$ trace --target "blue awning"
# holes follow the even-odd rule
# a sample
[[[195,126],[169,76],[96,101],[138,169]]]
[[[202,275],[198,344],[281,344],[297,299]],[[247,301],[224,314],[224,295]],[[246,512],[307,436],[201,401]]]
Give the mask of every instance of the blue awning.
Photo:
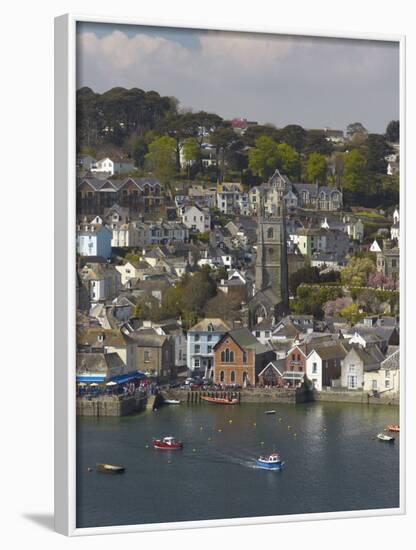
[[[111,380],[117,383],[122,383],[145,377],[144,373],[137,371],[138,372],[134,372],[122,375],[115,376],[111,378]]]
[[[97,383],[104,382],[106,377],[105,375],[77,375],[76,377],[76,381],[78,382],[93,383],[93,382]]]

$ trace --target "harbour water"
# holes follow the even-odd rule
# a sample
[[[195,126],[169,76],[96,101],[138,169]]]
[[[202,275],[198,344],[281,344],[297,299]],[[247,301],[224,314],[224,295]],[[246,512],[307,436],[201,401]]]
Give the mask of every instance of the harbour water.
[[[391,508],[399,507],[399,455],[400,435],[395,433],[395,445],[377,441],[376,436],[388,423],[399,423],[399,412],[397,407],[319,402],[301,405],[245,404],[238,406],[224,406],[205,404],[166,406],[159,410],[122,418],[77,418],[77,527],[88,527],[310,513]],[[259,455],[269,453],[276,449],[286,464],[281,472],[265,471],[256,467],[255,460]],[[152,438],[173,435],[185,443],[182,451],[156,451],[151,446]],[[95,472],[95,465],[102,462],[124,465],[127,471],[120,475],[102,474]],[[277,410],[275,415],[264,414],[269,409]]]

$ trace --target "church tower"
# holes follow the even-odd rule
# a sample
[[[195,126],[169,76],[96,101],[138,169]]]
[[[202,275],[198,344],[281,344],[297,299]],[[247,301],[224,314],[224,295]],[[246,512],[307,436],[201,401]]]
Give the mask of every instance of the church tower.
[[[287,249],[285,223],[285,219],[282,200],[269,206],[271,211],[265,212],[263,197],[260,197],[260,203],[258,211],[257,246],[257,253],[255,267],[255,285],[256,293],[253,297],[249,306],[252,313],[252,322],[258,322],[259,318],[270,316],[276,317],[288,312],[288,280]]]

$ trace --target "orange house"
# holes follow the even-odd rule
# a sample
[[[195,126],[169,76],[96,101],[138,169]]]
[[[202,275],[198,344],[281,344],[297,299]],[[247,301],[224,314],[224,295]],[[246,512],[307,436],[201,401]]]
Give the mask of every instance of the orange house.
[[[274,358],[274,353],[270,349],[259,342],[252,334],[247,327],[226,332],[213,348],[214,354],[214,363],[213,376],[215,384],[227,385],[231,385],[235,384],[243,387],[256,385],[257,381],[257,375],[268,362]]]

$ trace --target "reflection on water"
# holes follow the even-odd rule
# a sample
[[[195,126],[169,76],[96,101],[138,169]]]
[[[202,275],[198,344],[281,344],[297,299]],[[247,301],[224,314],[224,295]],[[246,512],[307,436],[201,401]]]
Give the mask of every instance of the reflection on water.
[[[229,408],[207,404],[163,408],[156,412],[121,418],[78,418],[77,453],[77,527],[84,527],[275,515],[399,507],[399,434],[394,445],[383,444],[374,438],[388,423],[398,423],[398,409],[386,406],[314,403],[297,406],[272,404],[276,415],[265,415],[263,411],[272,408],[266,404],[246,404]],[[256,467],[255,460],[261,454],[268,453],[276,449],[286,464],[281,472],[266,471]],[[173,435],[185,443],[182,451],[156,451],[150,445],[152,438]],[[103,475],[87,470],[100,461],[126,466],[126,474],[117,476]]]

